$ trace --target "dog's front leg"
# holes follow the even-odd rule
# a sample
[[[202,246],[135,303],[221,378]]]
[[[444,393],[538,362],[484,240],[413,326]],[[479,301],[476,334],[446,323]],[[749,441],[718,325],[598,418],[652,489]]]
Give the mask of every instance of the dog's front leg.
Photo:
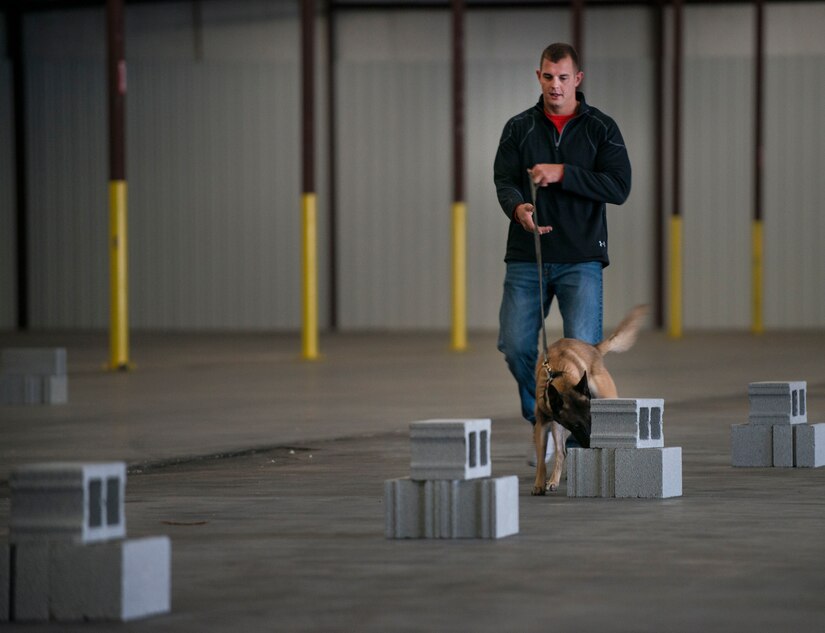
[[[565,459],[564,444],[564,436],[561,426],[554,419],[550,424],[551,431],[553,439],[555,451],[554,458],[554,465],[551,478],[546,484],[546,489],[550,491],[556,491],[558,488]]]
[[[536,475],[531,495],[545,495],[546,471],[546,467],[545,458],[547,442],[547,436],[545,424],[542,414],[537,411],[536,421],[534,425],[534,441],[536,452]]]

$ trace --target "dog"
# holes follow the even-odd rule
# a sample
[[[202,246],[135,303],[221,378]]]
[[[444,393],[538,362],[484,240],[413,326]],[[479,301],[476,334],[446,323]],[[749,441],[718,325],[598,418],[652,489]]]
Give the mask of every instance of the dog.
[[[570,432],[583,448],[589,448],[591,427],[590,406],[591,398],[617,398],[617,388],[602,359],[609,352],[624,352],[631,348],[636,340],[639,329],[648,311],[648,305],[640,305],[633,309],[610,336],[594,346],[575,339],[563,338],[547,347],[547,364],[540,358],[536,370],[536,422],[534,426],[534,440],[537,458],[536,475],[532,495],[544,495],[546,491],[557,491],[565,458],[565,435],[562,428]],[[555,449],[554,464],[551,478],[547,480],[547,468],[544,458],[548,439],[548,430],[552,435]]]

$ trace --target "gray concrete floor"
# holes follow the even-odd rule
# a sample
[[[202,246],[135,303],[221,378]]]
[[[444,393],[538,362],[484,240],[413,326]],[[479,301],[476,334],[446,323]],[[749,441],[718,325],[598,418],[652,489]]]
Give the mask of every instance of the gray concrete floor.
[[[322,360],[301,362],[297,338],[278,335],[135,335],[132,340],[135,371],[124,374],[101,371],[108,351],[104,334],[0,334],[0,347],[50,345],[68,347],[70,404],[50,407],[0,407],[0,539],[6,539],[9,508],[8,473],[17,464],[46,460],[126,460],[130,466],[126,502],[128,536],[170,535],[173,543],[173,612],[167,615],[125,624],[100,623],[8,625],[10,631],[467,631],[825,631],[825,470],[730,468],[729,425],[747,420],[747,383],[759,380],[808,380],[809,422],[825,421],[825,333],[692,334],[677,342],[650,331],[626,354],[607,357],[622,396],[665,398],[665,444],[683,447],[683,497],[666,500],[567,499],[564,491],[540,499],[529,496],[533,472],[525,463],[530,427],[519,419],[515,388],[490,333],[472,335],[468,353],[450,353],[446,334],[339,335],[321,337]],[[407,427],[410,421],[435,417],[492,417],[493,474],[520,476],[520,534],[496,541],[394,541],[383,538],[383,480],[407,475],[409,464]]]

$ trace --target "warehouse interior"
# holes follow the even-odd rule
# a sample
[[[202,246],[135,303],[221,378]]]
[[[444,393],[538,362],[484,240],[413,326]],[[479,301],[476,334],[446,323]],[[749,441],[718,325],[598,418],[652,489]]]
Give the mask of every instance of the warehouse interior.
[[[172,612],[115,626],[125,631],[430,631],[541,631],[555,626],[613,631],[823,630],[825,615],[821,523],[825,515],[825,469],[731,467],[731,426],[748,421],[748,384],[759,381],[807,381],[808,422],[825,422],[825,332],[823,179],[825,87],[825,2],[752,0],[428,1],[283,0],[89,1],[30,0],[6,3],[0,15],[0,348],[66,348],[69,402],[42,406],[0,405],[0,540],[5,540],[11,512],[9,474],[21,464],[56,461],[124,461],[127,465],[126,511],[130,536],[169,535],[172,545]],[[578,499],[559,492],[532,498],[533,469],[524,462],[533,431],[521,417],[516,386],[496,345],[508,219],[497,204],[492,161],[505,120],[536,102],[538,55],[552,41],[575,41],[581,54],[586,98],[619,122],[633,166],[632,194],[622,206],[608,205],[611,265],[604,272],[604,325],[607,334],[635,304],[650,304],[650,316],[634,348],[606,359],[622,396],[665,399],[665,445],[683,447],[683,496],[671,499]],[[520,532],[499,540],[387,540],[383,482],[408,475],[411,421],[491,418],[493,473],[518,476]],[[106,28],[114,4],[122,8],[122,160],[113,179],[111,51]],[[124,225],[112,240],[111,180],[124,182]],[[9,623],[9,631],[100,629],[101,623]],[[561,337],[561,317],[554,305],[547,320],[549,339]],[[114,282],[113,243],[122,246],[122,283]],[[306,229],[307,193],[318,213],[311,234]],[[465,227],[455,227],[455,202],[467,209]]]

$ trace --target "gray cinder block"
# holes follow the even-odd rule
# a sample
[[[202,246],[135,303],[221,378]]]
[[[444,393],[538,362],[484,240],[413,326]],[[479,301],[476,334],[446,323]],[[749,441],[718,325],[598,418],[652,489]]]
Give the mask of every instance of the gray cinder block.
[[[491,473],[490,443],[491,423],[490,419],[452,420],[443,419],[413,422],[410,426],[411,459],[410,478],[416,480],[431,480],[440,479],[453,480],[489,477]]]
[[[794,457],[796,466],[804,468],[814,468],[825,466],[825,423],[819,423],[815,424],[806,424],[796,425],[793,427],[795,436],[794,440]]]
[[[595,399],[591,401],[591,427],[590,448],[644,448],[664,446],[663,422],[664,399],[641,399],[619,398],[617,399]]]
[[[12,543],[45,540],[68,540],[85,543],[124,537],[126,532],[124,506],[126,468],[123,462],[89,464],[65,462],[26,465],[13,470],[10,477],[11,498],[10,539]]]
[[[57,544],[53,546],[50,585],[52,618],[63,621],[88,619],[121,620],[125,621],[170,612],[171,570],[171,543],[167,536],[113,541],[89,545]]]
[[[408,479],[389,480],[385,482],[385,537],[390,538],[483,538],[496,539],[519,533],[518,478],[514,475],[509,477],[462,480],[441,480],[419,481]]]
[[[10,617],[9,608],[10,590],[11,586],[10,581],[11,548],[10,543],[0,543],[0,622],[4,622],[9,621]]]
[[[567,497],[597,497],[610,498],[615,496],[615,449],[594,449],[572,448],[567,451]]]
[[[7,348],[0,351],[0,373],[7,374],[30,375],[66,375],[66,348]]]
[[[795,465],[794,460],[794,444],[795,428],[801,425],[774,425],[770,427],[772,430],[772,461],[774,467],[792,467]]]
[[[616,449],[615,462],[615,497],[620,498],[624,497],[647,498],[668,498],[682,495],[682,458],[681,447],[668,447],[666,448]]]
[[[773,463],[773,427],[766,425],[744,424],[731,425],[731,462],[733,467],[771,467]]]
[[[750,383],[748,391],[749,399],[749,420],[751,424],[760,425],[791,424],[801,424],[807,422],[807,411],[806,396],[807,386],[805,381],[793,381],[791,382],[760,382]]]
[[[24,543],[11,545],[10,552],[10,597],[9,606],[10,620],[19,621],[40,621],[49,619],[49,590],[50,568],[50,552],[48,543]]]

